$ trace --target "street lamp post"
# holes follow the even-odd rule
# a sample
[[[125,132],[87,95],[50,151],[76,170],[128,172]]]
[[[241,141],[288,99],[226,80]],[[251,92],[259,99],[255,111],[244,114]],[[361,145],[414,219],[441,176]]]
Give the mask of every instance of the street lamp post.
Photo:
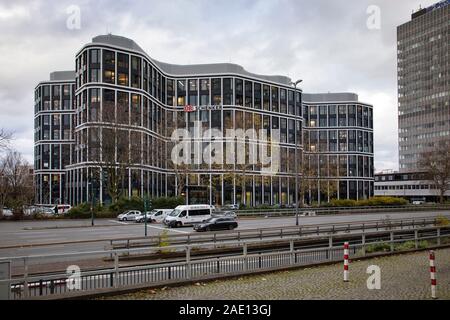
[[[299,190],[298,163],[298,142],[299,144],[298,137],[298,133],[296,129],[295,131],[296,135],[295,140],[295,196],[296,202],[295,206],[296,226],[300,225],[299,224],[299,201],[298,196]],[[297,86],[304,80],[297,80],[296,82],[292,82],[292,84],[296,90]],[[296,93],[295,91],[294,93],[294,101],[296,101],[295,97]],[[297,128],[297,120],[296,123],[295,127]],[[296,105],[296,110],[297,112],[298,108]],[[302,107],[300,101],[300,108]],[[299,116],[298,113],[297,116]]]
[[[94,187],[93,179],[92,170],[90,173],[90,180],[88,183],[88,188],[90,185],[90,191],[91,203],[90,207],[91,215],[91,225],[93,228],[94,224],[94,189],[93,191]]]
[[[148,195],[146,194],[144,198],[144,214],[145,232],[145,236],[146,238],[148,234],[147,229],[147,220],[148,216],[147,215],[147,211],[151,208],[152,204],[151,200],[148,199]]]

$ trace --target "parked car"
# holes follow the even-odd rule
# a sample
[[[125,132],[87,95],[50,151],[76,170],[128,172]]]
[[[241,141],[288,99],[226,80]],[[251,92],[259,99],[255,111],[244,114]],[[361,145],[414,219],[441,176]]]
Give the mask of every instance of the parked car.
[[[315,211],[305,211],[301,214],[299,215],[305,217],[310,217],[315,216],[317,215]]]
[[[235,219],[237,219],[237,214],[235,212],[231,211],[225,211],[223,212],[218,212],[214,214],[214,216],[219,217],[227,217]]]
[[[3,216],[6,217],[12,217],[13,215],[13,213],[11,209],[5,207],[1,210],[0,214],[1,212]]]
[[[57,215],[62,214],[66,214],[72,207],[71,205],[65,204],[57,204],[53,209]]]
[[[135,221],[136,223],[140,223],[145,222],[146,219],[148,223],[149,222],[150,212],[145,212],[147,213],[139,213],[139,214],[135,216]]]
[[[150,222],[161,223],[162,223],[165,218],[172,212],[173,212],[173,209],[155,209],[151,211],[150,216]]]
[[[31,213],[32,214],[36,214],[45,217],[53,217],[55,216],[55,212],[53,208],[48,206],[35,206],[24,211],[25,214]]]
[[[237,210],[239,209],[239,205],[237,204],[228,204],[224,206],[223,209],[224,210]]]
[[[238,227],[238,222],[237,224],[236,220],[231,217],[213,217],[200,224],[196,224],[193,229],[198,232],[212,231],[225,230],[232,230]]]
[[[419,200],[415,200],[417,201],[413,201],[412,204],[415,205],[420,205],[425,204],[425,201]]]
[[[184,205],[177,207],[168,215],[164,218],[163,223],[169,227],[180,227],[188,225],[194,225],[205,221],[210,218],[214,212],[215,207],[210,205]]]
[[[137,216],[141,214],[141,212],[137,210],[128,210],[130,211],[125,211],[125,212],[119,215],[118,215],[117,219],[120,221],[134,221],[136,217]]]

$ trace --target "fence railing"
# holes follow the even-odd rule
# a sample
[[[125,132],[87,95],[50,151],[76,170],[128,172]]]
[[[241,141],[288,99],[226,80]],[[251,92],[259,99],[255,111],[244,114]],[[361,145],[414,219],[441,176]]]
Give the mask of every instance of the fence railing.
[[[288,249],[274,249],[270,252],[248,252],[249,246],[273,243],[265,240],[236,242],[235,246],[240,246],[243,250],[238,254],[213,256],[195,259],[191,257],[193,250],[210,246],[212,244],[178,245],[160,248],[155,248],[151,250],[185,250],[185,260],[169,263],[156,263],[139,266],[120,266],[120,254],[126,251],[140,252],[144,249],[113,250],[114,262],[111,267],[98,270],[83,270],[76,280],[70,274],[64,273],[29,275],[27,265],[31,260],[49,257],[53,258],[58,257],[64,262],[69,257],[79,257],[80,259],[99,254],[109,255],[112,251],[104,251],[50,255],[42,256],[14,257],[0,260],[5,261],[21,260],[24,264],[24,275],[8,280],[1,280],[0,284],[6,283],[11,287],[11,299],[22,299],[59,298],[76,295],[80,296],[138,286],[149,286],[192,280],[199,280],[215,277],[309,265],[326,262],[335,262],[343,260],[343,249],[342,244],[350,239],[350,259],[372,255],[372,246],[383,244],[388,246],[383,250],[393,252],[419,248],[426,239],[430,246],[439,246],[450,243],[450,227],[417,227],[413,229],[375,231],[349,235],[333,235],[317,237],[323,240],[328,240],[328,245],[320,248],[308,248],[298,247],[297,239],[281,240],[285,242]],[[77,290],[71,290],[71,281],[78,281]],[[414,244],[406,247],[405,243]]]
[[[361,221],[337,223],[329,224],[329,223],[298,226],[289,226],[264,228],[207,233],[191,234],[160,235],[156,236],[109,240],[109,244],[108,249],[125,249],[156,246],[163,242],[167,242],[171,244],[196,244],[209,242],[210,243],[219,244],[228,242],[237,241],[272,239],[280,239],[292,237],[329,234],[348,233],[356,231],[374,231],[389,229],[398,229],[413,228],[417,226],[423,227],[436,225],[438,221],[436,217],[430,218],[425,217],[422,218],[392,219],[388,218],[378,221]]]
[[[305,207],[299,208],[299,213],[302,214],[306,212],[312,211],[319,215],[331,214],[354,213],[372,213],[412,211],[450,210],[450,205],[429,205],[425,204],[423,205],[415,205],[393,206],[365,206],[343,207]],[[236,211],[239,216],[287,216],[295,214],[295,208],[279,208],[277,209],[273,209],[260,209],[238,210]]]

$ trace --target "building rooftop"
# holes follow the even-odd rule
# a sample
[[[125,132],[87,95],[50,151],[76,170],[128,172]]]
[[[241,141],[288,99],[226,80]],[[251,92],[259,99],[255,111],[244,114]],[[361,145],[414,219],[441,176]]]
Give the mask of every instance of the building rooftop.
[[[145,55],[159,67],[164,72],[169,75],[176,76],[208,75],[219,74],[234,74],[241,75],[290,86],[292,82],[289,77],[277,75],[261,75],[252,73],[247,71],[241,66],[236,64],[228,63],[201,64],[185,65],[179,65],[166,63],[158,61],[152,58],[135,42],[131,39],[115,35],[110,34],[106,35],[100,35],[93,38],[91,43],[101,43],[139,52]]]
[[[359,99],[357,94],[353,93],[347,93],[343,92],[345,93],[314,93],[316,94],[304,93],[303,96],[303,101],[306,102],[314,103],[335,102],[359,102]]]
[[[71,80],[75,81],[76,75],[75,71],[57,71],[50,73],[50,81],[66,81]]]

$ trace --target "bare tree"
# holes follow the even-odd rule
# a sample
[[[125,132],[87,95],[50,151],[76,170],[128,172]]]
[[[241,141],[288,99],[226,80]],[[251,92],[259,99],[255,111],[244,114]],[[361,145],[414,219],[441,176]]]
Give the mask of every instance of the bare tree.
[[[0,151],[1,151],[7,148],[12,138],[12,133],[5,130],[6,129],[0,128]]]
[[[23,214],[23,210],[24,206],[30,205],[34,198],[34,194],[33,177],[30,171],[30,167],[28,163],[18,151],[10,150],[0,161],[0,207],[2,208],[6,205],[12,208],[13,212],[16,217],[21,217]]]
[[[446,141],[442,141],[435,144],[434,148],[426,152],[422,153],[418,164],[421,169],[424,170],[426,179],[433,181],[436,187],[439,191],[440,203],[444,203],[444,198],[450,182],[450,142]]]
[[[104,108],[109,108],[109,112],[103,112],[102,117],[103,125],[95,128],[90,128],[89,137],[87,141],[89,153],[89,159],[99,170],[95,170],[93,179],[96,180],[104,179],[104,187],[114,204],[120,197],[124,195],[124,190],[128,189],[128,185],[124,185],[130,168],[134,162],[140,161],[141,157],[141,140],[137,137],[134,142],[130,140],[130,133],[126,126],[129,125],[130,118],[129,115],[128,102],[118,102],[117,107],[117,112],[114,111],[114,103],[104,103]],[[102,172],[103,177],[100,176],[100,170]],[[133,148],[130,147],[134,144]]]

